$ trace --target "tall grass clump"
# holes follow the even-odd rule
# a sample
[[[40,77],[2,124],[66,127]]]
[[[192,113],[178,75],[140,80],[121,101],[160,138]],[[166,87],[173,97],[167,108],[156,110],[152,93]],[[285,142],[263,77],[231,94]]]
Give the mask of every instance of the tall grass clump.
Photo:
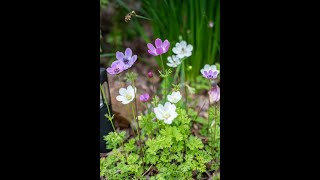
[[[184,40],[193,45],[194,49],[193,54],[183,65],[185,70],[189,72],[186,73],[188,79],[193,80],[197,77],[201,68],[206,64],[214,64],[220,61],[220,0],[187,0],[183,1],[179,0],[159,0],[155,1],[151,0],[142,0],[142,11],[146,17],[151,18],[153,37],[166,37],[173,45],[181,40]],[[163,58],[165,59],[172,54],[168,54]],[[158,63],[161,63],[158,58]]]

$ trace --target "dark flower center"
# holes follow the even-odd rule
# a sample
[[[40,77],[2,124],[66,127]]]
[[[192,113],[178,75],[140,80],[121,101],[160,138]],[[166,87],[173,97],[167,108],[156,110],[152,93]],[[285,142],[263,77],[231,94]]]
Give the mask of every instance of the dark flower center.
[[[208,74],[208,78],[213,78],[213,75],[210,74],[209,76]]]
[[[118,73],[120,71],[119,68],[115,68],[114,71],[116,73]]]
[[[124,64],[128,64],[129,63],[129,59],[126,57],[124,57],[123,60]]]

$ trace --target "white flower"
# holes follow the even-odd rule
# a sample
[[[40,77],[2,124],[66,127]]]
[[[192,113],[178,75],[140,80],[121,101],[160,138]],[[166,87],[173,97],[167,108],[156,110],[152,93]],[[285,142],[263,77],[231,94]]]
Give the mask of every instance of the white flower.
[[[168,101],[170,101],[172,103],[176,103],[181,100],[182,97],[179,91],[177,92],[172,92],[172,94],[167,96]]]
[[[188,46],[186,42],[187,41],[181,41],[180,43],[176,43],[176,45],[172,50],[176,55],[177,53],[177,57],[181,59],[181,58],[186,57],[188,57],[192,55],[193,46],[189,44]]]
[[[181,64],[182,61],[177,57],[174,55],[173,54],[170,58],[170,55],[167,59],[168,61],[167,65],[170,67],[174,67],[174,68]]]
[[[170,103],[171,102],[166,102],[164,106],[161,104],[159,104],[155,109],[154,107],[154,111],[156,115],[157,119],[162,120],[167,124],[171,124],[173,120],[177,117],[178,114],[176,112],[176,107],[175,105]]]
[[[130,103],[134,98],[136,89],[135,87],[135,91],[131,85],[130,85],[126,88],[128,89],[122,88],[119,89],[119,95],[115,98],[123,104],[127,104]]]
[[[211,66],[208,64],[206,64],[203,69],[200,70],[200,71],[205,78],[209,79],[213,79],[217,78],[218,74],[219,74],[219,70],[216,69],[218,68],[214,65],[211,65]]]

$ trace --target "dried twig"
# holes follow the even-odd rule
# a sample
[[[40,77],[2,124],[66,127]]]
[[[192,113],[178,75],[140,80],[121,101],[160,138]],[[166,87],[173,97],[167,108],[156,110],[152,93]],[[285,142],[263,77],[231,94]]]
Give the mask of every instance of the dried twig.
[[[199,115],[206,103],[205,101],[202,106],[197,113],[196,118],[195,116],[194,121],[196,121],[196,119],[197,119]]]
[[[207,174],[209,179],[207,180],[212,180],[212,175],[210,175],[210,173],[206,171],[205,173]]]
[[[142,177],[146,175],[147,172],[151,169],[153,165],[151,165],[146,172],[142,174]]]

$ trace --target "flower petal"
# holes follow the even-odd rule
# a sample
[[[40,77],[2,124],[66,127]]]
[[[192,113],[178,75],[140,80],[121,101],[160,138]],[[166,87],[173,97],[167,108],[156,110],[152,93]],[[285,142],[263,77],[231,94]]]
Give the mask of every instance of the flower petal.
[[[157,119],[162,120],[163,120],[162,112],[160,111],[159,107],[155,107],[157,108],[154,108],[154,111],[156,115]]]
[[[170,119],[164,119],[164,122],[167,124],[171,124],[172,122],[172,118],[168,118]]]
[[[164,105],[164,110],[166,111],[170,110],[172,104],[170,102],[166,102]]]
[[[116,57],[118,60],[122,60],[124,56],[124,54],[123,53],[118,51],[117,53],[116,51]]]
[[[122,65],[122,61],[121,60],[118,60],[114,61],[111,65],[112,68],[117,67],[115,66],[121,67]]]
[[[145,98],[144,95],[140,95],[139,100],[143,102]]]
[[[170,108],[170,110],[172,113],[176,111],[176,107],[173,103]]]
[[[165,40],[162,45],[164,49],[164,52],[167,52],[170,46],[170,42],[167,40]]]
[[[186,50],[191,51],[193,50],[193,46],[189,44],[188,46],[187,44]]]
[[[161,104],[158,105],[158,110],[163,113],[164,111],[164,106]]]
[[[205,76],[207,79],[210,74],[211,76],[212,71],[211,70],[207,71],[204,71]]]
[[[177,116],[178,115],[177,112],[173,112],[172,114],[172,118],[175,119]]]
[[[129,104],[134,98],[134,95],[132,95],[132,97],[128,100],[127,100]]]
[[[207,63],[204,67],[204,69],[205,71],[210,70],[210,65],[208,64]]]
[[[132,50],[130,48],[126,48],[125,53],[126,58],[127,57],[131,57],[132,55]]]
[[[127,94],[127,90],[124,88],[120,88],[119,90],[119,94],[123,96],[125,96]]]
[[[127,88],[127,90],[128,92],[132,90],[133,92],[133,88],[130,84]]]
[[[210,68],[212,70],[216,70],[217,69],[215,65],[211,65]]]
[[[129,104],[132,100],[129,101],[125,100],[121,102],[123,103],[121,104]]]
[[[133,55],[135,56],[132,56],[131,60],[131,64],[133,64],[137,59],[137,55]]]
[[[180,44],[181,48],[186,48],[187,44],[186,41],[181,41]]]
[[[213,73],[213,79],[216,79],[218,75],[218,71],[213,71],[212,75]]]
[[[179,50],[181,50],[181,46],[180,43],[176,43],[175,47]]]
[[[179,54],[181,52],[181,48],[179,51],[178,48],[174,47],[173,47],[172,51],[174,52],[172,53]]]
[[[125,100],[124,97],[119,95],[119,96],[116,97],[116,100],[119,101],[124,101]]]
[[[165,40],[162,45],[162,47],[167,47],[169,44],[170,46],[170,44],[168,40]]]
[[[163,49],[161,48],[157,48],[156,51],[157,54],[159,55],[163,54]]]
[[[177,57],[181,59],[184,57],[184,54],[180,53],[181,54],[177,54]]]
[[[190,57],[192,54],[189,50],[187,53],[186,51],[184,55],[187,57]]]
[[[150,43],[148,43],[147,46],[148,47],[150,51],[155,52],[156,50],[154,46]]]
[[[148,50],[148,53],[154,56],[157,56],[156,52],[155,52]]]
[[[200,70],[201,74],[205,75],[204,72],[206,70],[202,69]]]
[[[161,48],[162,46],[162,40],[158,38],[155,40],[155,44],[156,48]]]
[[[112,75],[114,74],[114,69],[109,67],[108,66],[107,71],[108,73]]]

